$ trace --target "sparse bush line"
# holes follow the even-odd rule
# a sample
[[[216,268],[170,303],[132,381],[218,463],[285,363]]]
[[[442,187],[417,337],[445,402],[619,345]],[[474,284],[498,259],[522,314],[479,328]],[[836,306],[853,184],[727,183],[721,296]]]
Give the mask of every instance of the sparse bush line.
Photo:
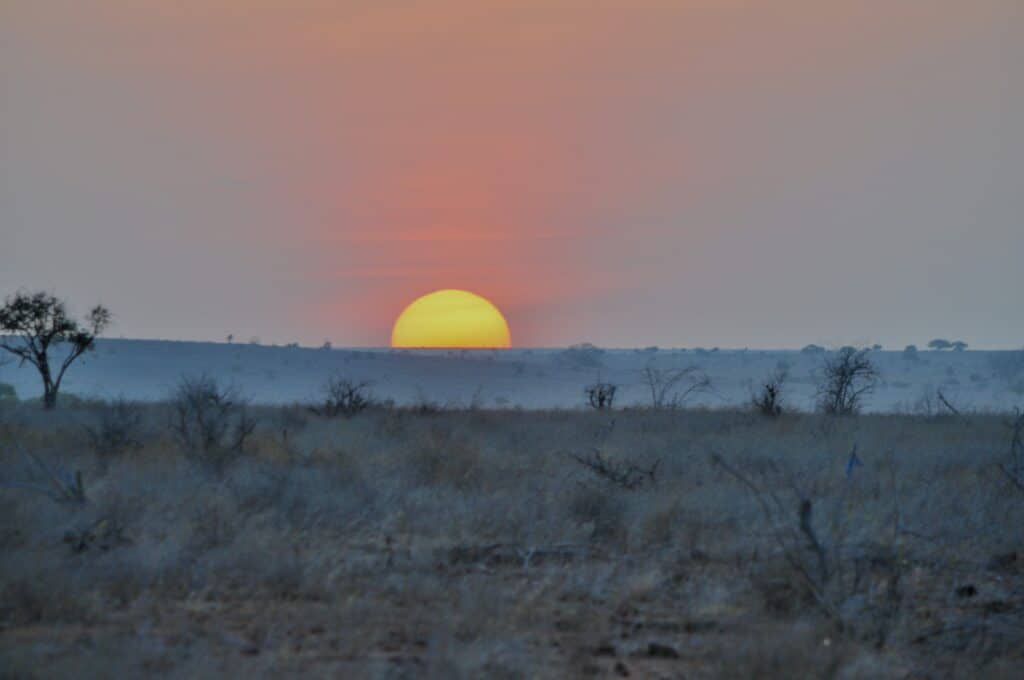
[[[458,407],[421,416],[409,409],[368,409],[353,421],[313,417],[305,405],[250,408],[261,421],[221,476],[197,475],[180,457],[197,460],[173,435],[174,401],[145,406],[146,421],[165,421],[168,428],[139,428],[134,454],[109,461],[83,444],[82,417],[97,424],[114,404],[88,403],[75,413],[18,407],[6,413],[0,443],[6,474],[21,460],[12,433],[51,468],[60,468],[48,451],[68,451],[58,460],[75,472],[85,501],[65,500],[33,460],[24,479],[40,489],[0,492],[0,555],[0,595],[1,654],[29,635],[53,634],[55,649],[70,653],[57,628],[88,623],[98,648],[111,643],[108,624],[152,617],[188,622],[189,636],[219,653],[280,664],[296,661],[293,643],[301,643],[318,669],[343,652],[346,672],[369,670],[381,647],[335,648],[334,629],[351,631],[411,657],[428,652],[438,612],[462,622],[461,637],[486,630],[503,644],[509,634],[545,649],[557,638],[553,659],[624,664],[635,677],[651,669],[684,672],[694,660],[686,645],[699,645],[710,675],[750,678],[758,656],[743,645],[761,639],[773,649],[762,668],[793,670],[792,649],[812,649],[814,662],[798,668],[806,676],[826,665],[839,674],[897,676],[911,666],[930,672],[955,659],[985,677],[989,659],[1015,664],[1019,647],[1020,550],[1013,538],[1024,504],[994,465],[1013,471],[1001,417],[972,413],[934,423],[915,416],[866,416],[854,421],[807,413],[767,420],[739,410],[483,411]],[[266,634],[284,614],[304,624],[282,636]],[[52,675],[53,662],[24,645],[17,653],[36,660],[40,672]],[[173,674],[190,663],[170,644],[165,661]],[[146,664],[152,653],[132,640],[116,641]],[[829,423],[828,440],[820,439],[820,424]],[[74,488],[76,476],[55,474]],[[281,456],[283,440],[295,454]]]

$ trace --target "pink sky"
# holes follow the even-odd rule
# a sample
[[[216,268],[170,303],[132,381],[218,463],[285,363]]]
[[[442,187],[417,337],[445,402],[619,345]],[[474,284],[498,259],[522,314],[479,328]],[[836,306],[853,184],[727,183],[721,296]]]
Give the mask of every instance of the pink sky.
[[[547,1],[150,2],[6,0],[0,17],[0,293],[23,286],[51,288],[83,306],[101,299],[118,313],[116,332],[131,336],[210,339],[236,337],[358,345],[386,345],[393,318],[413,297],[452,286],[484,294],[506,312],[516,344],[799,346],[809,342],[902,344],[955,335],[981,347],[1024,345],[1022,181],[1024,174],[1024,10],[1017,0],[915,2]]]

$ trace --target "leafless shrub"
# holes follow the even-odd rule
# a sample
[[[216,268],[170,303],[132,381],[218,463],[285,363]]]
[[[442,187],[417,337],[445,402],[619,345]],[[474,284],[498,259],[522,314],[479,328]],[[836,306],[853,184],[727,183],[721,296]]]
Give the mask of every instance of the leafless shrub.
[[[693,366],[682,368],[670,368],[666,369],[654,367],[650,365],[641,370],[641,378],[648,390],[650,395],[652,409],[675,409],[683,407],[688,399],[695,394],[708,391],[711,387],[711,379],[697,367]]]
[[[818,389],[818,407],[821,412],[830,415],[853,415],[859,412],[865,399],[876,387],[879,377],[878,371],[868,356],[869,350],[857,350],[851,347],[844,347],[833,357],[825,359],[823,380]]]
[[[339,417],[352,417],[362,412],[371,406],[372,400],[368,392],[369,382],[358,382],[339,376],[335,376],[328,379],[323,388],[323,398],[319,405],[310,407],[311,411],[317,415],[330,418]]]
[[[711,462],[738,481],[750,491],[771,527],[772,535],[781,549],[786,560],[800,577],[808,590],[827,615],[838,616],[836,605],[827,597],[825,589],[831,576],[825,550],[813,529],[812,520],[813,505],[809,499],[801,499],[797,515],[799,523],[794,526],[793,517],[771,487],[759,483],[730,464],[717,454],[712,454]],[[810,561],[804,551],[806,546],[811,555]]]
[[[207,375],[195,377],[183,377],[173,395],[171,402],[172,415],[171,426],[172,433],[188,455],[219,470],[243,451],[245,443],[255,429],[256,421],[247,413],[247,402],[231,387],[221,387],[215,379]]]
[[[876,644],[883,644],[902,598],[900,587],[903,565],[885,544],[847,545],[844,522],[830,517],[824,534],[815,529],[815,501],[808,492],[795,489],[797,497],[795,506],[785,503],[777,491],[779,485],[745,473],[716,454],[712,454],[711,462],[742,484],[756,501],[785,560],[800,584],[822,613],[836,624],[839,630],[875,638]],[[898,507],[893,513],[893,534],[900,533]],[[848,466],[848,473],[857,459],[855,445]],[[857,614],[866,614],[857,622]]]
[[[840,620],[838,605],[828,594],[827,589],[831,576],[830,567],[826,552],[813,527],[812,519],[813,505],[810,499],[801,499],[796,513],[791,513],[769,486],[760,484],[723,460],[719,455],[712,455],[712,462],[746,487],[758,503],[764,517],[771,527],[772,536],[780,548],[785,559],[824,614],[832,619]]]
[[[100,410],[98,423],[94,425],[86,425],[84,429],[93,449],[99,454],[105,456],[116,456],[142,446],[140,439],[141,434],[142,412],[139,406],[134,402],[120,398]]]
[[[762,383],[760,390],[752,396],[751,402],[755,411],[767,417],[776,417],[782,414],[783,408],[782,394],[784,386],[788,378],[788,370],[780,368],[766,378]]]
[[[617,385],[610,383],[599,381],[585,387],[584,392],[587,398],[588,405],[597,410],[613,409],[614,400],[617,390]]]
[[[657,472],[660,465],[660,459],[648,467],[643,467],[631,462],[617,460],[603,455],[596,447],[586,454],[572,453],[569,457],[602,479],[624,489],[633,490],[656,484],[657,480]]]

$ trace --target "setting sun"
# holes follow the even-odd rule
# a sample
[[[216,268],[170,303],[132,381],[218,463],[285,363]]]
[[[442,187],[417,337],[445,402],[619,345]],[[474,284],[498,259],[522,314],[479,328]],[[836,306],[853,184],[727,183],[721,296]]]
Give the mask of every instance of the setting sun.
[[[462,290],[447,289],[434,292],[417,299],[406,307],[395,322],[392,333],[391,346],[397,348],[507,348],[511,346],[510,333],[507,322],[496,306],[481,296]]]

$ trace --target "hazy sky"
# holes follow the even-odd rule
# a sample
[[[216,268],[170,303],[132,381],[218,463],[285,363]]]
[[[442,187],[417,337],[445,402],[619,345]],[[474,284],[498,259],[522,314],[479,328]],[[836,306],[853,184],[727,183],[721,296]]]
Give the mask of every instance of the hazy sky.
[[[329,337],[337,345],[384,345],[403,305],[437,288],[463,288],[487,296],[507,314],[515,345],[568,344],[758,347],[877,342],[897,346],[948,335],[981,347],[1024,346],[1024,3],[1019,0],[661,0],[218,1],[2,0],[0,4],[0,295],[25,287],[52,289],[84,307],[101,300],[118,315],[113,335],[148,337],[318,342]]]

